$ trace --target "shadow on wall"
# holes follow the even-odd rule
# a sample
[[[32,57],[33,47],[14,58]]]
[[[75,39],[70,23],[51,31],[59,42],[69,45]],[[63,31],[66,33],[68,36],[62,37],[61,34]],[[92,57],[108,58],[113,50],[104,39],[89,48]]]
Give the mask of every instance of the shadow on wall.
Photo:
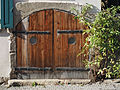
[[[97,8],[97,7],[93,5],[93,10],[89,13],[97,13],[101,11]]]
[[[3,29],[1,30],[0,31],[0,37],[8,37],[10,34],[6,31],[8,30]]]
[[[27,16],[28,16],[34,12],[45,9],[50,9],[54,8],[55,9],[59,9],[69,11],[75,14],[77,13],[73,11],[71,11],[73,7],[74,8],[80,12],[81,12],[81,7],[82,5],[74,3],[71,3],[67,2],[69,3],[59,2],[52,2],[54,3],[48,2],[33,2],[35,3],[31,2],[27,2],[29,3],[16,3],[15,7],[14,8],[14,25],[15,27],[18,23],[19,22],[24,18]],[[93,6],[93,10],[89,12],[92,14],[90,15],[95,14],[101,10],[95,6]],[[23,0],[24,2],[26,0]],[[17,1],[22,1],[20,0]]]
[[[17,41],[16,43],[16,38],[18,38],[18,37],[23,39],[25,42],[25,35],[23,34],[13,33],[13,36],[11,38],[10,48],[11,46],[10,50],[11,54],[10,56],[11,64],[11,69],[10,78],[13,79],[17,79],[18,77],[18,72],[15,71],[15,69],[17,65],[17,60],[16,59],[17,55],[16,52],[17,54],[16,50],[17,46],[16,47]],[[13,10],[14,16],[14,27],[11,31],[11,33],[17,31],[24,31],[28,30],[28,28],[26,29],[24,25],[21,16],[22,18],[21,13],[19,10],[16,15],[16,12],[17,10],[15,6],[14,7],[14,12]],[[17,2],[20,1],[29,1],[27,0],[16,0]],[[28,21],[27,19],[26,21]]]
[[[89,11],[87,12],[89,13],[88,18],[87,16],[88,21],[93,22],[95,20],[96,16],[97,13],[101,11],[95,6],[91,6],[94,7]]]

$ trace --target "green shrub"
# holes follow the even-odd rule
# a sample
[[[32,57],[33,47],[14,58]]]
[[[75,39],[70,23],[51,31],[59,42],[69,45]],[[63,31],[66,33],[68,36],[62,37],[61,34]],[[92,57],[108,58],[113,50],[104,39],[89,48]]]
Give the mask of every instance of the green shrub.
[[[120,6],[116,7],[114,6],[110,8],[107,8],[107,9],[97,13],[98,14],[93,15],[94,20],[92,21],[88,20],[91,19],[89,12],[92,8],[92,5],[86,5],[88,6],[84,6],[82,12],[76,17],[83,23],[88,26],[88,29],[83,31],[85,32],[83,33],[87,33],[89,35],[86,39],[86,42],[83,48],[83,52],[86,49],[88,49],[92,51],[87,53],[91,55],[91,60],[87,61],[86,66],[87,66],[95,72],[93,73],[97,75],[97,78],[101,77],[103,74],[105,77],[106,78],[120,78],[120,56],[119,58],[120,52],[120,17],[118,13],[120,10]]]

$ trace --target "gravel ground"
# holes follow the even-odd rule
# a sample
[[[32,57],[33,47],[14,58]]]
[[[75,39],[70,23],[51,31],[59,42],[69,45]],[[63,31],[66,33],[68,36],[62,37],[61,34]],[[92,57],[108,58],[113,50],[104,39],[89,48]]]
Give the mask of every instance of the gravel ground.
[[[38,86],[25,86],[15,87],[11,87],[7,88],[6,86],[2,85],[0,86],[0,90],[120,90],[120,83],[100,83],[102,84],[98,83],[94,83],[96,84],[88,85],[90,84],[84,85],[77,84],[75,85],[70,85],[72,84],[67,85],[63,84],[65,85],[50,85],[42,86],[44,85]]]

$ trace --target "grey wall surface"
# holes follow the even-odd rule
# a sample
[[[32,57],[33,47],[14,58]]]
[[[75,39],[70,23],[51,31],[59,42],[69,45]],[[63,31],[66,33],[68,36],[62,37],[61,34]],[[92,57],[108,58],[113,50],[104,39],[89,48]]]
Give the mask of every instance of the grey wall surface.
[[[14,26],[16,26],[19,21],[27,16],[32,13],[36,11],[39,11],[40,10],[53,8],[60,9],[68,11],[69,11],[73,12],[71,10],[72,8],[76,8],[77,10],[81,11],[82,4],[83,5],[85,5],[87,3],[92,4],[94,6],[94,10],[90,13],[95,13],[99,11],[100,11],[101,4],[100,2],[102,1],[98,0],[97,1],[95,0],[83,0],[85,1],[81,0],[77,0],[73,1],[69,0],[70,1],[66,0],[68,1],[64,0],[55,0],[57,1],[51,0],[14,0],[15,4],[16,2],[14,9],[15,7],[14,12]]]
[[[23,19],[34,12],[39,11],[45,9],[51,9],[52,8],[64,10],[74,13],[74,12],[71,11],[71,10],[73,7],[77,9],[77,10],[81,10],[81,8],[82,6],[77,3],[71,2],[51,2],[53,1],[49,2],[48,1],[46,2],[33,2],[35,3],[31,2],[26,2],[20,3],[22,2],[17,3],[14,10],[14,26],[15,26]]]
[[[9,35],[6,30],[0,30],[0,78],[3,77],[9,77],[11,69],[10,68],[10,63],[9,54],[10,44]]]
[[[0,30],[1,28],[1,0],[0,1]]]
[[[75,2],[80,3],[78,4],[85,5],[87,3],[91,4],[95,6],[100,10],[101,10],[101,0],[14,0],[14,3],[26,1],[25,2],[29,1],[27,2],[42,2],[53,1],[51,2],[58,1],[70,1],[73,2],[71,1]]]

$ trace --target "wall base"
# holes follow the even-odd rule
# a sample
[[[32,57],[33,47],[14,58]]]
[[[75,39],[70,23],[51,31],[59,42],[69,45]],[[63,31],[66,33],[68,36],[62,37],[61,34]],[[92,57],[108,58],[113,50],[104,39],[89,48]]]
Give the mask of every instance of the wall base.
[[[53,71],[55,72],[51,71],[17,71],[16,76],[17,74],[17,79],[88,79],[89,77],[88,72],[90,71]]]

